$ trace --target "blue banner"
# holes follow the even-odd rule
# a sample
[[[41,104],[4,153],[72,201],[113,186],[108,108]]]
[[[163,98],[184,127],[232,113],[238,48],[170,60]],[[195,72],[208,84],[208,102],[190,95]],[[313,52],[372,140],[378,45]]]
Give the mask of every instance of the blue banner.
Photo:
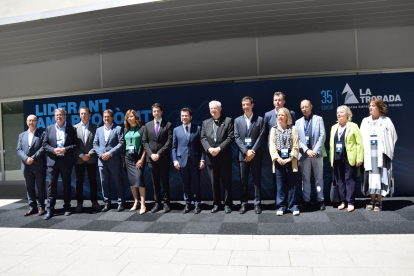
[[[353,121],[359,125],[364,117],[369,116],[368,101],[374,97],[382,98],[389,110],[388,114],[395,126],[398,137],[393,163],[395,178],[395,196],[414,196],[414,186],[410,183],[414,176],[414,161],[411,157],[414,150],[412,142],[413,128],[406,125],[411,108],[408,104],[414,97],[414,73],[397,73],[392,74],[363,75],[275,80],[186,86],[180,87],[139,90],[28,100],[24,100],[24,116],[35,114],[39,119],[38,127],[43,128],[54,123],[54,110],[59,107],[64,108],[67,112],[67,122],[74,124],[79,123],[79,107],[88,106],[91,110],[91,122],[102,127],[102,111],[109,108],[115,111],[115,124],[123,125],[125,111],[129,109],[136,109],[143,123],[153,119],[151,112],[151,105],[156,102],[163,104],[163,119],[171,122],[174,127],[181,125],[179,109],[187,106],[193,110],[193,124],[201,125],[202,121],[211,117],[208,106],[208,101],[217,100],[222,103],[222,114],[234,119],[243,114],[241,98],[250,95],[254,100],[253,112],[261,116],[273,108],[273,95],[277,90],[286,94],[286,107],[296,112],[297,119],[301,118],[300,102],[305,98],[313,103],[313,113],[323,117],[327,134],[325,147],[329,151],[329,135],[331,126],[336,123],[336,107],[345,104],[353,111]],[[262,199],[274,199],[271,166],[271,162],[266,143],[264,147],[262,186]],[[182,200],[183,192],[179,172],[170,164],[171,199]],[[233,199],[238,199],[240,194],[239,181],[239,167],[237,156],[237,146],[233,142]],[[201,195],[203,200],[212,200],[211,184],[205,167],[201,176]],[[329,197],[331,170],[327,157],[324,161],[325,197]],[[153,195],[152,181],[147,167],[144,175],[147,189],[147,196],[150,200]],[[249,192],[250,199],[254,195],[252,180],[250,176]],[[125,189],[130,197],[128,180],[124,174]],[[357,197],[361,195],[358,181],[357,188]],[[71,185],[75,186],[74,172]],[[85,189],[90,186],[85,182]]]

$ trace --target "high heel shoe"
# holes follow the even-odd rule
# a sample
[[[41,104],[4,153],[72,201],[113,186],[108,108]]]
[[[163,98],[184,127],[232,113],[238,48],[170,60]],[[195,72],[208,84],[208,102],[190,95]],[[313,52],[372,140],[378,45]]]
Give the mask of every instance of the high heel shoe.
[[[139,213],[140,213],[141,216],[143,214],[146,213],[146,206],[143,210],[141,209]]]
[[[131,207],[130,211],[134,211],[137,210],[137,205],[139,204],[134,204],[132,208]]]

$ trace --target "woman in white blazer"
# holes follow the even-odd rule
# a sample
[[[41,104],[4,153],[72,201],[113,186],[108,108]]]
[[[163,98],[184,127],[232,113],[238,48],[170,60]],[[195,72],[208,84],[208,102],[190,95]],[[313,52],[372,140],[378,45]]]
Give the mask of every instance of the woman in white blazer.
[[[394,154],[395,144],[397,140],[397,134],[394,126],[391,120],[385,116],[388,111],[386,106],[381,99],[375,98],[370,101],[369,106],[370,116],[363,119],[360,128],[363,139],[364,151],[364,173],[363,178],[362,191],[366,196],[370,195],[371,200],[366,206],[366,210],[382,211],[382,197],[393,193],[394,187],[392,168],[392,161]]]

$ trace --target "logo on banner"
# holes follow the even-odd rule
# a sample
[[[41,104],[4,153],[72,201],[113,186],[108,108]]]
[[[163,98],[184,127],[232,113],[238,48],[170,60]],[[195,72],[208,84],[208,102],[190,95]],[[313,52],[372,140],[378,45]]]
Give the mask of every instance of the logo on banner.
[[[349,108],[356,108],[367,107],[367,104],[373,99],[377,98],[382,99],[384,103],[385,103],[389,106],[397,107],[402,105],[401,101],[401,96],[398,94],[374,95],[370,88],[363,89],[359,89],[359,100],[352,90],[347,82],[342,93],[342,94],[346,94],[344,104],[349,105],[355,105]],[[353,104],[365,104],[364,106],[358,105]]]
[[[348,83],[347,83],[342,93],[342,94],[346,93],[345,102],[343,103],[348,104],[355,104],[359,103],[359,102],[349,85]]]

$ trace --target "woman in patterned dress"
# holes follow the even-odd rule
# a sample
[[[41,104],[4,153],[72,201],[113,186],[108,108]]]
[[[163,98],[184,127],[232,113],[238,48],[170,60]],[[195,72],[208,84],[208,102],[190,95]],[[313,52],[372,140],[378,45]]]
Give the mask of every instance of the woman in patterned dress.
[[[299,199],[298,178],[298,166],[299,144],[299,138],[297,129],[292,123],[290,112],[287,108],[279,108],[277,114],[277,126],[272,127],[270,135],[269,150],[273,165],[273,173],[276,173],[277,191],[276,201],[277,209],[276,215],[281,216],[288,210],[296,216],[300,214],[299,209],[300,199]]]
[[[371,197],[371,201],[366,206],[366,210],[382,211],[382,197],[388,195],[392,196],[394,185],[392,169],[392,161],[394,154],[395,144],[397,140],[397,135],[393,123],[386,115],[388,111],[386,106],[381,99],[375,98],[370,101],[369,106],[370,116],[364,118],[361,124],[361,133],[363,138],[364,152],[364,170],[362,190],[363,194]]]

